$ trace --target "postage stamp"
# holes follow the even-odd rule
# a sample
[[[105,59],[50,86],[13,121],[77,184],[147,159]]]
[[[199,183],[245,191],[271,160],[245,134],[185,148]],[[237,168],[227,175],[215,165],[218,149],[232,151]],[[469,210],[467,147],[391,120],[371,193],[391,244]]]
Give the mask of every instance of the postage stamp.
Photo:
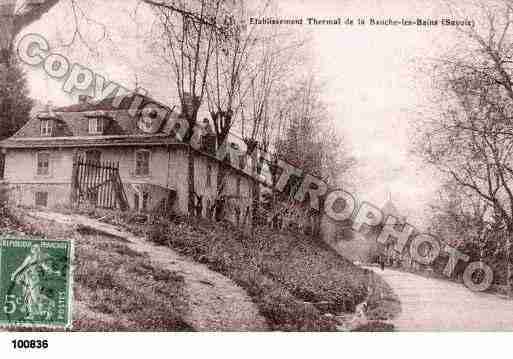
[[[71,241],[58,241],[7,237],[0,239],[0,326],[26,326],[71,328],[72,320],[72,269],[73,245]]]

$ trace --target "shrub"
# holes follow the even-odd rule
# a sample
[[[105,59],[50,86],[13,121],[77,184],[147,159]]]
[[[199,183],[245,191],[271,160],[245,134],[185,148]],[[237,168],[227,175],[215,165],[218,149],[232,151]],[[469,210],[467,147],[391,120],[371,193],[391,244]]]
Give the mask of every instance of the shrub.
[[[226,276],[246,290],[267,320],[273,330],[336,330],[337,322],[326,317],[324,313],[337,314],[354,311],[355,306],[368,297],[369,272],[357,267],[343,258],[324,242],[317,238],[308,237],[300,234],[280,233],[264,228],[256,230],[252,238],[228,223],[213,223],[198,219],[185,220],[178,218],[163,225],[147,225],[145,230],[149,241],[167,245],[198,262],[206,264],[209,268]],[[380,300],[376,296],[370,300],[377,307]]]

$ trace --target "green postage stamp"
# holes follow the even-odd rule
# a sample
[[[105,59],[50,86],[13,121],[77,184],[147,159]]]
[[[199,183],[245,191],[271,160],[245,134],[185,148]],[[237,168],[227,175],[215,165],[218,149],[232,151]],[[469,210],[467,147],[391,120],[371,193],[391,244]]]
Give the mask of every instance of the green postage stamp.
[[[73,245],[71,241],[58,241],[5,237],[0,237],[0,326],[30,326],[71,328],[72,275],[71,264],[73,253]]]

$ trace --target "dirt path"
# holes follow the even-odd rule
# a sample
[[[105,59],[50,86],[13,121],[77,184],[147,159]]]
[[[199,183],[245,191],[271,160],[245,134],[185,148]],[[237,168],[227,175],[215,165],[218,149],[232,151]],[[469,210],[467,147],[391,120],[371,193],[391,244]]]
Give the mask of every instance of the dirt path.
[[[116,227],[84,216],[74,215],[66,215],[50,212],[30,212],[30,216],[69,225],[79,225],[96,230],[100,232],[127,240],[130,248],[140,253],[147,253],[153,261],[163,268],[183,275],[187,297],[191,299],[188,312],[184,320],[198,331],[261,331],[267,329],[266,321],[260,314],[257,308],[245,291],[228,278],[209,269],[204,265],[193,262],[167,247],[153,245],[142,238],[120,230]]]
[[[482,331],[513,330],[513,301],[506,300],[491,294],[472,292],[463,285],[457,283],[418,276],[414,274],[388,269],[382,271],[375,267],[368,267],[388,282],[401,301],[402,311],[398,318],[393,321],[397,331]]]

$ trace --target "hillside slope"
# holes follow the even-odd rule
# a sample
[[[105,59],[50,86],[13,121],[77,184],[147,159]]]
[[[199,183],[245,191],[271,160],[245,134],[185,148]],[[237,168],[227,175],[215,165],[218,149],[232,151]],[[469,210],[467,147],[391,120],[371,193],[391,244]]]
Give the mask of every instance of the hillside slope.
[[[179,218],[154,225],[136,224],[137,215],[95,211],[87,214],[100,220],[92,221],[83,216],[41,213],[38,219],[17,210],[17,216],[23,222],[17,234],[29,233],[50,238],[73,238],[76,244],[75,295],[75,330],[262,330],[323,331],[340,330],[346,318],[350,318],[357,304],[366,301],[368,305],[367,317],[372,321],[359,329],[370,330],[391,329],[389,324],[378,322],[392,318],[400,311],[399,303],[387,284],[372,272],[356,266],[339,255],[321,240],[297,234],[283,233],[262,229],[252,236],[246,235],[229,224]],[[47,215],[57,217],[83,219],[128,234],[128,242],[106,235],[111,230],[97,232],[83,231],[84,226],[61,224],[43,219]]]
[[[354,265],[337,253],[321,239],[288,232],[281,233],[265,228],[260,229],[252,236],[243,233],[228,223],[222,224],[201,220],[177,219],[173,222],[151,226],[147,233],[148,238],[160,244],[170,247],[195,260],[208,265],[211,269],[226,275],[246,290],[255,302],[273,330],[335,330],[340,323],[337,319],[355,311],[356,305],[364,301],[368,303],[368,318],[372,320],[386,320],[395,316],[400,310],[400,304],[388,285],[372,272]]]
[[[68,238],[74,240],[76,248],[75,263],[74,330],[137,330],[170,331],[192,330],[201,331],[259,331],[267,329],[266,322],[245,292],[229,279],[210,270],[204,265],[188,260],[169,248],[158,247],[127,232],[119,231],[117,227],[82,216],[47,212],[30,211],[20,216],[25,227],[36,233],[55,238]]]

